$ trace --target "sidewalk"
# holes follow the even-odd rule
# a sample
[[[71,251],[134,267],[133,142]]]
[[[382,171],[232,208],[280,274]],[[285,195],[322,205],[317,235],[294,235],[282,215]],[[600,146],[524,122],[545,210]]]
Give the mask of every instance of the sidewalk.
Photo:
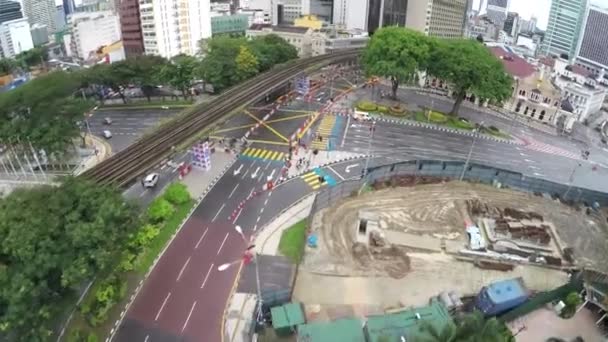
[[[73,174],[77,176],[89,169],[93,167],[104,160],[108,158],[112,155],[112,149],[109,143],[103,139],[93,135],[87,134],[86,139],[85,137],[86,146],[92,148],[93,152],[88,158],[84,159],[76,169]]]
[[[314,168],[341,161],[365,156],[363,154],[344,151],[318,151],[317,155],[313,155],[312,149],[306,149],[302,147],[298,147],[297,155],[294,153],[292,160],[293,161],[288,171],[287,177],[294,177],[314,169]],[[302,158],[306,161],[310,160],[310,164],[306,167],[302,167],[298,168],[297,161]]]
[[[237,155],[227,152],[215,150],[217,151],[211,155],[211,169],[208,171],[195,168],[180,181],[187,187],[193,199],[200,199],[200,197],[207,193],[231,165],[235,162]]]
[[[305,197],[294,205],[286,209],[279,214],[269,223],[259,231],[255,237],[255,241],[256,249],[259,254],[270,255],[278,255],[278,246],[283,231],[303,219],[306,219],[309,215],[316,195],[312,194]],[[255,323],[253,319],[255,314],[257,299],[256,295],[241,293],[234,293],[231,298],[225,311],[224,342],[247,342],[251,341],[251,335]]]

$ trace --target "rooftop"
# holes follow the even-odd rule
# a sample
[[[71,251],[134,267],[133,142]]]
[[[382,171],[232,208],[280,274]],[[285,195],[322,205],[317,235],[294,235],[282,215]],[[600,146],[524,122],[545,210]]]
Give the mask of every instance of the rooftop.
[[[501,303],[508,302],[523,296],[527,295],[528,291],[523,285],[522,281],[519,277],[514,279],[509,279],[501,281],[491,284],[485,288],[489,297],[493,303]]]
[[[366,342],[363,332],[363,322],[358,319],[344,319],[331,322],[321,322],[298,325],[298,341],[303,342],[334,342],[338,341],[351,342]]]
[[[498,46],[490,47],[491,52],[498,58],[501,60],[505,68],[508,73],[515,77],[521,78],[525,78],[530,76],[535,73],[535,67],[524,59],[506,50],[502,47]]]
[[[433,326],[439,331],[448,324],[452,324],[452,320],[445,306],[434,299],[430,305],[387,315],[369,316],[366,329],[369,342],[377,342],[382,341],[382,337],[386,336],[390,338],[388,341],[393,342],[401,341],[401,336],[405,337],[409,341],[417,341],[429,336],[427,332],[422,328],[423,321]]]
[[[276,307],[271,308],[272,324],[273,328],[277,329],[296,326],[302,324],[306,322],[304,314],[302,307],[300,303],[289,303],[282,306]]]

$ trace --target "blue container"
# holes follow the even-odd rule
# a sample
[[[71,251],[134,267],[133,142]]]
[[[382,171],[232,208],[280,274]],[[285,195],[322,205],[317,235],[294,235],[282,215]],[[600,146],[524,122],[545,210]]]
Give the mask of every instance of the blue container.
[[[529,292],[526,287],[525,287],[521,278],[516,278],[497,282],[482,288],[475,301],[475,307],[487,316],[494,316],[503,313],[520,305],[526,301],[529,297]]]

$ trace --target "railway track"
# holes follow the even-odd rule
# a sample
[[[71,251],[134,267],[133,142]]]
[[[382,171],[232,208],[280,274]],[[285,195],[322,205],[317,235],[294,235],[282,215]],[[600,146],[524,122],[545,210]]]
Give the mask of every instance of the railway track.
[[[125,187],[138,177],[152,168],[171,153],[174,147],[186,142],[233,111],[256,100],[280,86],[306,69],[315,66],[321,66],[344,61],[354,58],[361,52],[357,49],[343,51],[329,55],[324,55],[298,60],[266,72],[229,89],[211,102],[193,107],[183,115],[162,126],[152,134],[145,136],[129,147],[83,173],[82,177],[90,179],[100,184],[110,184],[120,187]]]

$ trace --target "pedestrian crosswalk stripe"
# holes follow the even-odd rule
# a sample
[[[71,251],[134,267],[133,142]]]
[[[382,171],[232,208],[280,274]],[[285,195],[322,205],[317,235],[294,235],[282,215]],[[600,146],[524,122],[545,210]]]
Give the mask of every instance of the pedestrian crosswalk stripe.
[[[242,156],[257,159],[276,161],[283,161],[284,159],[285,153],[271,150],[260,149],[254,148],[247,148],[242,152]]]
[[[259,157],[259,158],[266,159],[266,158],[271,159],[269,158],[268,158],[272,152],[273,151],[264,151]]]
[[[319,180],[319,176],[316,172],[312,171],[305,174],[300,177],[314,190],[316,190],[323,186],[327,184],[326,182],[320,183]]]
[[[269,159],[276,160],[278,156],[279,153],[276,151],[275,151],[270,154],[272,155],[269,155]]]
[[[265,151],[261,149],[258,149],[254,155],[252,156],[255,158],[261,157],[259,156]]]

